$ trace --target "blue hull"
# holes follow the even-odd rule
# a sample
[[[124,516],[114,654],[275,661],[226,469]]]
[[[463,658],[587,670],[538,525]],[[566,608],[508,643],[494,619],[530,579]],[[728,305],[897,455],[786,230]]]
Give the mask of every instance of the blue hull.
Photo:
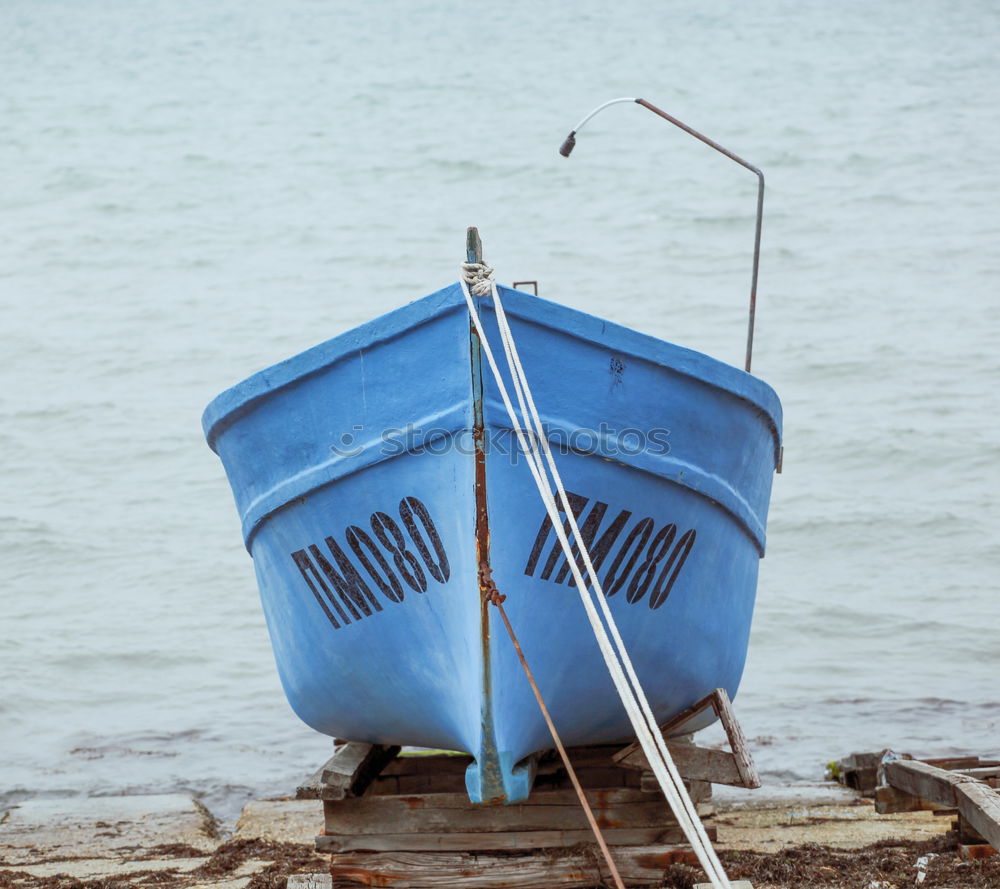
[[[459,286],[454,285],[261,372],[219,396],[204,413],[205,436],[226,467],[253,560],[281,681],[294,711],[312,728],[335,737],[466,751],[477,758],[466,779],[472,799],[524,799],[531,776],[516,764],[552,743],[499,618],[481,600],[477,568],[486,559],[557,726],[568,745],[626,740],[633,734],[599,653],[568,570],[479,348]],[[574,447],[556,458],[620,630],[657,717],[664,721],[718,686],[735,695],[744,665],[773,471],[780,448],[781,405],[766,383],[712,359],[519,292],[499,288],[553,448]],[[502,356],[489,297],[479,302],[494,353]]]

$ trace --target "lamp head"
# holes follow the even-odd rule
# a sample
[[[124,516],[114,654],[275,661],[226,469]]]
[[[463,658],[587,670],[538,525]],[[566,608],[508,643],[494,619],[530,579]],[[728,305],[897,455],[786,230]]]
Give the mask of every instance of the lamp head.
[[[576,142],[575,137],[577,131],[571,131],[563,143],[559,150],[560,155],[568,158],[575,146]]]

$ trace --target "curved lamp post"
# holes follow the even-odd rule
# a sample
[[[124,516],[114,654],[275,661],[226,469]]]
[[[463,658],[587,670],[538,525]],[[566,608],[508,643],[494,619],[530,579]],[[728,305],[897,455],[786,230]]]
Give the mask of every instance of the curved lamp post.
[[[559,150],[562,156],[568,157],[576,145],[576,135],[587,122],[605,108],[615,104],[628,102],[639,104],[693,136],[752,172],[758,177],[758,189],[755,237],[745,364],[745,371],[750,373],[754,330],[762,218],[764,186],[764,176],[761,170],[719,144],[644,99],[627,97],[613,99],[597,107],[581,120],[579,124],[571,131]]]

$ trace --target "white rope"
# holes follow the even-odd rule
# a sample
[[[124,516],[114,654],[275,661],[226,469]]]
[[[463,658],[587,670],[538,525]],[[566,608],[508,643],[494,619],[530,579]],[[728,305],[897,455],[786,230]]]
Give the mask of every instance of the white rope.
[[[667,748],[611,613],[551,453],[499,294],[492,279],[493,270],[483,263],[467,263],[463,265],[462,287],[472,319],[514,430],[567,561],[603,657],[643,750],[665,796],[715,889],[732,889]],[[514,408],[486,337],[478,311],[469,288],[477,295],[492,293],[498,326],[520,411],[530,428],[526,433]],[[554,500],[546,464],[554,482],[564,513],[589,578],[589,584],[583,577]],[[598,603],[614,642],[609,637],[594,605],[594,598]]]

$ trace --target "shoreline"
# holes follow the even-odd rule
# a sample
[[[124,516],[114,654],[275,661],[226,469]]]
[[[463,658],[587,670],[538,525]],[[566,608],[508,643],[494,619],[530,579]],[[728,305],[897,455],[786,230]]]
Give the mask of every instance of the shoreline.
[[[290,873],[326,873],[330,857],[313,852],[313,840],[322,828],[322,806],[317,800],[261,799],[247,803],[230,834],[194,797],[171,794],[30,800],[8,807],[0,817],[0,888],[5,889],[138,889],[154,885],[169,889],[281,889]],[[929,881],[926,886],[973,887],[1000,885],[1000,855],[980,862],[961,862],[949,846],[950,819],[926,811],[878,816],[871,802],[835,785],[828,785],[792,801],[753,791],[719,793],[707,822],[718,830],[717,848],[734,880],[750,873],[755,889],[789,889],[793,886],[818,885],[888,889],[913,884],[918,860],[928,855],[932,873],[948,869],[949,882]],[[681,865],[670,866],[663,886],[690,887],[699,872]]]

